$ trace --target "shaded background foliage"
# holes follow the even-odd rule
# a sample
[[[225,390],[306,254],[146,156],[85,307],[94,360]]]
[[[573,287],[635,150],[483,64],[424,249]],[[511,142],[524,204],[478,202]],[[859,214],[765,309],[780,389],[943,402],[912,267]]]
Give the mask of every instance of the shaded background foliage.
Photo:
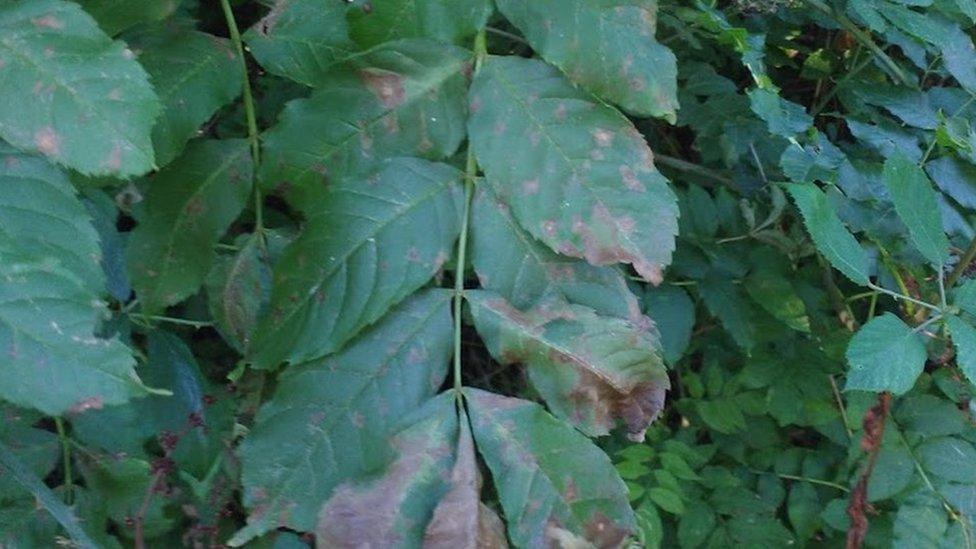
[[[220,2],[0,0],[0,345],[7,350],[0,363],[0,547],[45,547],[69,539],[82,546],[341,546],[353,540],[384,545],[583,546],[973,546],[976,511],[976,404],[976,283],[971,280],[976,199],[974,0],[734,1],[730,2],[290,0],[229,2],[248,51],[239,50]],[[460,277],[466,305],[448,288]]]

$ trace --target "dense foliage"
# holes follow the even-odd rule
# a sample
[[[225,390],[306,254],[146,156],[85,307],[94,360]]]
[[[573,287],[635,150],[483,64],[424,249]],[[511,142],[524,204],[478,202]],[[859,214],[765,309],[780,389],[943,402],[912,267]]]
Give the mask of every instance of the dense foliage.
[[[651,0],[0,0],[0,547],[508,547],[730,546],[969,547],[976,545],[976,267],[976,0],[735,0],[721,3]]]

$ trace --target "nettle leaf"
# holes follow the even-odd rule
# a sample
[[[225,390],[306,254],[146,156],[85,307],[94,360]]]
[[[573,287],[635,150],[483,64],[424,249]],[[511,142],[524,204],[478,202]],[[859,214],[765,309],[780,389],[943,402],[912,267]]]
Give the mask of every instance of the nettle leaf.
[[[626,487],[615,471],[608,457],[584,436],[553,417],[537,404],[469,388],[465,392],[472,429],[478,449],[491,472],[500,503],[507,521],[509,537],[514,545],[520,547],[545,547],[581,537],[599,547],[614,547],[636,531],[635,516],[628,503]]]
[[[843,224],[832,207],[828,202],[825,193],[815,185],[797,184],[787,184],[787,189],[794,200],[803,217],[804,223],[816,247],[831,265],[855,283],[865,285],[869,282],[870,270],[870,260],[867,253]]]
[[[944,265],[949,256],[949,242],[943,230],[937,200],[937,194],[925,173],[916,163],[897,152],[886,160],[884,166],[884,181],[899,216],[908,228],[912,241],[925,258],[935,265]]]
[[[676,86],[677,71],[674,53],[656,41],[657,3],[634,0],[496,0],[498,8],[510,22],[520,29],[534,49],[546,60],[558,67],[573,81],[595,94],[618,104],[627,111],[637,115],[662,117],[674,124],[678,106]]]
[[[394,436],[389,444],[397,455],[379,478],[358,482],[346,483],[336,488],[334,494],[319,512],[316,539],[317,545],[324,547],[419,547],[424,539],[426,526],[442,496],[448,492],[458,433],[458,418],[453,394],[445,393],[430,403],[419,413],[420,419]]]
[[[642,326],[617,318],[601,316],[588,307],[570,304],[558,299],[547,300],[524,312],[515,308],[501,296],[492,292],[473,290],[466,293],[476,327],[494,357],[502,364],[524,364],[534,385],[547,402],[554,413],[593,437],[608,434],[618,421],[623,421],[630,437],[642,440],[644,432],[662,410],[669,381],[658,351],[659,345],[650,328],[650,322]]]
[[[475,449],[467,414],[461,409],[459,416],[459,426],[456,456],[450,479],[450,488],[437,505],[427,526],[423,542],[424,549],[480,548],[507,549],[508,545],[505,532],[505,525],[495,512],[480,501],[482,480],[476,459]]]
[[[208,309],[222,335],[236,349],[243,352],[247,348],[261,311],[268,301],[271,283],[271,269],[265,259],[261,239],[254,235],[247,239],[238,251],[232,256],[224,256],[217,259],[205,281],[208,297]]]
[[[330,0],[276,0],[270,12],[245,33],[244,38],[255,59],[268,71],[306,85],[312,86],[329,81],[323,75],[334,65],[354,55],[358,47],[350,39],[345,14],[348,9],[347,3]]]
[[[145,173],[155,166],[150,138],[152,124],[161,107],[146,74],[134,58],[134,54],[121,43],[114,42],[99,29],[94,20],[75,3],[58,0],[37,0],[29,2],[4,3],[0,10],[0,96],[10,99],[0,103],[0,137],[19,148],[39,152],[59,163],[85,174],[127,176]]]
[[[471,239],[471,259],[482,287],[499,293],[515,307],[521,309],[529,308],[545,296],[558,295],[572,303],[586,306],[603,315],[635,320],[639,320],[641,315],[636,297],[630,291],[623,273],[618,268],[610,266],[593,266],[581,260],[557,254],[523,230],[513,218],[509,207],[499,199],[491,181],[480,181],[476,188],[472,206]]]
[[[251,510],[248,526],[233,537],[236,545],[282,524],[298,530],[310,530],[315,526],[317,513],[337,485],[383,466],[388,452],[387,437],[400,420],[434,395],[444,379],[452,348],[450,307],[451,291],[429,290],[409,298],[340,352],[327,358],[288,368],[281,376],[274,397],[260,409],[253,427],[240,448],[244,502]]]
[[[88,214],[65,175],[42,159],[35,156],[15,153],[4,147],[0,149],[0,281],[0,347],[4,357],[4,367],[0,369],[0,397],[14,404],[39,410],[51,416],[121,403],[147,392],[134,370],[135,362],[127,347],[117,339],[102,339],[95,336],[100,317],[106,312],[99,296],[104,292],[105,282],[99,263],[101,255],[96,234]],[[70,384],[56,381],[70,379]]]
[[[946,318],[948,329],[953,341],[956,351],[958,365],[964,374],[971,382],[976,383],[976,328],[961,318],[954,315],[948,315]]]
[[[174,34],[140,54],[139,60],[146,69],[163,105],[163,110],[152,131],[152,138],[158,166],[165,166],[182,152],[187,141],[197,135],[198,128],[221,107],[231,102],[241,93],[243,78],[236,52],[228,40],[201,32],[187,31]]]
[[[886,313],[881,316],[876,317],[863,326],[852,338],[846,353],[846,357],[850,367],[845,390],[889,391],[895,394],[902,394],[911,389],[919,375],[922,373],[927,356],[924,344],[920,335],[914,332],[894,314]]]
[[[386,0],[382,2],[357,1],[357,9],[350,9],[347,16],[351,35],[358,45],[365,48],[398,39],[426,37],[445,42],[458,43],[484,27],[493,10],[491,0],[455,0],[448,2],[441,0]]]
[[[654,167],[652,154],[640,133],[619,113],[592,100],[542,61],[508,57],[489,57],[474,81],[471,92],[470,138],[480,165],[517,220],[527,231],[557,252],[600,265],[622,262],[631,263],[644,279],[658,284],[674,249],[678,210],[675,196],[664,177]]]
[[[151,178],[144,202],[144,213],[129,240],[127,263],[132,283],[144,311],[154,312],[181,301],[198,290],[207,274],[216,255],[214,247],[230,225],[242,211],[251,193],[252,181],[252,165],[247,141],[242,139],[196,141],[179,159]]]
[[[376,321],[391,307],[427,282],[451,255],[451,248],[460,231],[463,194],[459,183],[462,174],[452,167],[416,159],[392,159],[366,180],[339,182],[328,187],[318,208],[311,215],[301,236],[287,248],[275,267],[271,298],[267,313],[259,322],[248,350],[248,358],[256,368],[270,369],[284,361],[295,362],[319,357],[336,350],[364,327]]]
[[[469,54],[462,49],[425,40],[406,40],[386,44],[361,55],[354,61],[325,73],[322,84],[309,98],[292,101],[284,109],[277,124],[263,136],[266,154],[262,171],[263,183],[268,190],[280,186],[296,207],[303,210],[317,206],[324,186],[328,183],[367,172],[385,157],[402,155],[441,159],[451,156],[464,138],[465,98],[465,76]]]

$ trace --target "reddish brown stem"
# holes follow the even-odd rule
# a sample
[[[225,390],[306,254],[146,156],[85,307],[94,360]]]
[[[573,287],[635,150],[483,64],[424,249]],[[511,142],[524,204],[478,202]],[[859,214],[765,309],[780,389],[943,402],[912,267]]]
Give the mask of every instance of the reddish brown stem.
[[[889,412],[891,399],[890,393],[883,393],[879,395],[877,404],[866,413],[863,419],[863,429],[864,433],[861,440],[861,448],[868,456],[866,465],[855,487],[852,491],[847,511],[851,524],[846,537],[845,549],[857,549],[862,547],[869,525],[867,515],[871,508],[867,500],[867,487],[876,462],[882,444],[886,419]]]

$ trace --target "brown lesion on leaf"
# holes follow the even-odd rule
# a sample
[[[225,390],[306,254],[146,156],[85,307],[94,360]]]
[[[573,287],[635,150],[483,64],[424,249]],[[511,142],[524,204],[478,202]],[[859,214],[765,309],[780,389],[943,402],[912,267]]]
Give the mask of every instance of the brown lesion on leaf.
[[[100,396],[93,396],[82,400],[73,405],[68,411],[69,414],[76,415],[84,412],[88,410],[101,410],[104,406],[104,399]]]
[[[377,69],[363,69],[358,72],[360,80],[377,98],[384,107],[390,109],[396,108],[404,103],[406,97],[403,83],[404,77],[398,74]]]
[[[42,153],[49,156],[58,156],[60,153],[60,137],[51,126],[46,126],[36,131],[34,137],[34,142],[37,149]]]
[[[277,23],[279,18],[287,6],[290,4],[291,0],[278,0],[271,9],[266,16],[259,20],[255,27],[256,31],[261,35],[266,37],[272,33]]]
[[[44,29],[59,30],[64,28],[64,22],[52,15],[46,15],[41,17],[31,19],[31,23],[38,29]]]

